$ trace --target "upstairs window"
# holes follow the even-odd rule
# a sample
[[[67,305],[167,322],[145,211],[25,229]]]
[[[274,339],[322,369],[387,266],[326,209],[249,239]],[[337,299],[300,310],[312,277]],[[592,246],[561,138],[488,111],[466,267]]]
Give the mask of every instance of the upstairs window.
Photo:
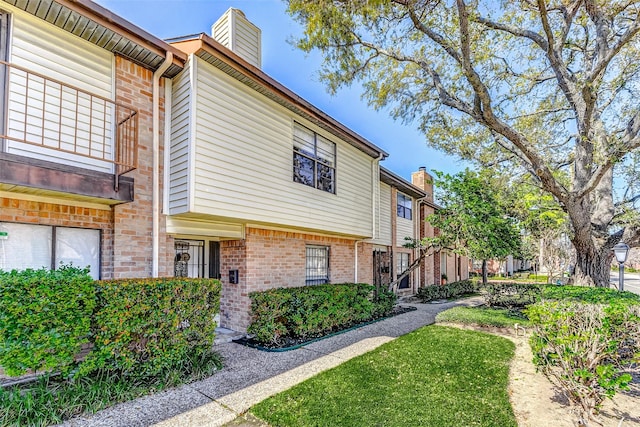
[[[398,193],[397,198],[397,213],[398,217],[399,217],[411,220],[412,218],[412,199],[409,197],[401,193]]]
[[[294,124],[293,177],[294,182],[300,183],[331,193],[335,193],[335,176],[336,154],[336,145],[332,142],[325,138],[300,125]]]

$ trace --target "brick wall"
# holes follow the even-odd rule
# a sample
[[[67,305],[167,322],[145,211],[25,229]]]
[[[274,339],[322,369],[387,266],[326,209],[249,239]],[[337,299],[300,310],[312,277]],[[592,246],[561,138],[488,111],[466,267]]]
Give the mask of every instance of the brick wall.
[[[305,285],[305,273],[306,245],[328,246],[330,250],[329,271],[331,283],[353,282],[354,278],[354,241],[335,237],[320,236],[301,233],[260,229],[247,227],[244,241],[221,241],[221,271],[223,286],[221,301],[221,326],[244,332],[250,321],[250,304],[249,293],[280,287],[297,287]],[[229,284],[229,270],[239,269],[239,284]]]
[[[152,273],[152,159],[153,138],[152,113],[152,86],[153,72],[116,55],[116,101],[138,110],[138,168],[126,175],[134,178],[134,201],[114,207],[113,246],[114,278],[141,277],[150,277]],[[173,276],[173,239],[165,234],[165,217],[160,214],[160,228],[159,251],[160,255],[159,276]],[[164,91],[161,79],[160,102],[160,141],[163,141]],[[164,156],[161,142],[159,155],[160,161],[160,194],[162,194],[162,163]]]

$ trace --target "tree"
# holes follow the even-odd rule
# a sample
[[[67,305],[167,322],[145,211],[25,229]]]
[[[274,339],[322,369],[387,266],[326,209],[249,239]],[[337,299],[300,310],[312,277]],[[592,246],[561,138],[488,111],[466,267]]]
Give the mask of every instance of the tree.
[[[501,185],[489,177],[467,169],[453,176],[437,172],[436,189],[437,199],[442,208],[426,218],[428,222],[440,231],[436,237],[426,239],[433,246],[452,249],[457,252],[482,261],[482,270],[483,284],[487,284],[487,260],[495,258],[503,259],[510,255],[517,255],[521,246],[520,233],[512,218],[508,216],[500,194]]]
[[[520,225],[524,232],[524,239],[528,247],[534,248],[537,255],[539,268],[547,271],[549,281],[553,282],[555,277],[566,271],[572,261],[573,252],[567,239],[568,232],[567,223],[567,215],[559,206],[552,196],[542,192],[528,181],[524,181],[510,186],[509,203],[511,214],[518,219]]]
[[[375,109],[390,108],[391,115],[408,123],[417,122],[430,145],[494,169],[502,168],[514,175],[529,174],[544,191],[552,195],[569,217],[572,243],[576,250],[576,281],[581,284],[608,286],[611,248],[621,240],[633,247],[640,246],[640,220],[636,214],[640,193],[623,191],[614,203],[613,167],[620,171],[637,159],[640,142],[640,57],[638,33],[640,29],[640,0],[523,0],[519,1],[447,0],[289,0],[289,13],[304,26],[304,34],[296,44],[305,51],[319,49],[325,60],[320,76],[333,92],[356,81],[363,84],[364,96]],[[629,167],[630,173],[638,173],[638,167]]]

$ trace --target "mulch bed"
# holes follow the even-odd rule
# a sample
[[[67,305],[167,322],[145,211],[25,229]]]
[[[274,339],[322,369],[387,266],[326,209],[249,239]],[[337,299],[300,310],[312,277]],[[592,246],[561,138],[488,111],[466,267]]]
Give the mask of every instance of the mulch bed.
[[[407,306],[395,306],[393,310],[386,316],[355,324],[346,325],[342,328],[329,331],[321,335],[309,337],[282,337],[280,341],[276,344],[259,342],[252,338],[244,337],[239,339],[233,340],[233,342],[263,351],[274,352],[281,352],[294,350],[314,342],[337,335],[398,315],[417,310],[417,307]]]

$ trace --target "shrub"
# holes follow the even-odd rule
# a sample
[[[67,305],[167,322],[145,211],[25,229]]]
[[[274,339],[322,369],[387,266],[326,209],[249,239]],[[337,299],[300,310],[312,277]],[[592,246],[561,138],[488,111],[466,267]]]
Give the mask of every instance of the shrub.
[[[573,286],[569,285],[563,286],[548,285],[543,287],[543,298],[551,300],[570,300],[578,302],[593,303],[608,303],[612,301],[617,301],[640,302],[640,295],[635,294],[627,291],[621,292],[614,289],[599,287],[593,287]]]
[[[332,331],[387,315],[393,309],[396,299],[394,293],[382,292],[374,299],[374,287],[366,284],[329,284],[294,288],[281,288],[250,293],[252,321],[247,330],[259,342],[269,345],[278,345],[285,338],[298,338],[305,339],[321,336]]]
[[[70,266],[63,266],[54,271],[29,269],[22,271],[0,272],[0,364],[8,375],[16,376],[23,374],[28,370],[48,370],[68,372],[74,367],[74,357],[80,350],[81,346],[89,341],[90,321],[95,302],[93,280],[88,273],[88,269],[82,269]]]
[[[540,299],[542,291],[541,285],[521,283],[489,283],[483,287],[482,291],[486,304],[490,307],[500,307],[512,309],[518,309],[534,303]]]
[[[613,398],[617,390],[626,389],[632,379],[630,375],[620,373],[620,366],[631,363],[633,357],[640,349],[640,306],[618,301],[609,305],[593,304],[571,301],[543,301],[529,307],[526,312],[530,319],[534,324],[534,333],[531,338],[531,344],[534,355],[534,362],[539,366],[549,379],[563,390],[571,402],[578,406],[581,418],[580,423],[586,425],[591,421],[597,422],[597,411],[605,397]]]
[[[464,280],[462,281],[453,282],[445,285],[432,285],[419,288],[416,296],[423,302],[427,302],[442,299],[454,298],[460,296],[477,292],[478,288],[477,283],[471,280]]]
[[[221,286],[219,281],[213,279],[162,278],[158,279],[129,279],[97,282],[98,307],[93,319],[92,327],[94,347],[81,367],[84,374],[94,370],[107,370],[143,378],[159,375],[164,371],[190,359],[203,357],[212,350],[216,324],[213,318],[218,311]]]

